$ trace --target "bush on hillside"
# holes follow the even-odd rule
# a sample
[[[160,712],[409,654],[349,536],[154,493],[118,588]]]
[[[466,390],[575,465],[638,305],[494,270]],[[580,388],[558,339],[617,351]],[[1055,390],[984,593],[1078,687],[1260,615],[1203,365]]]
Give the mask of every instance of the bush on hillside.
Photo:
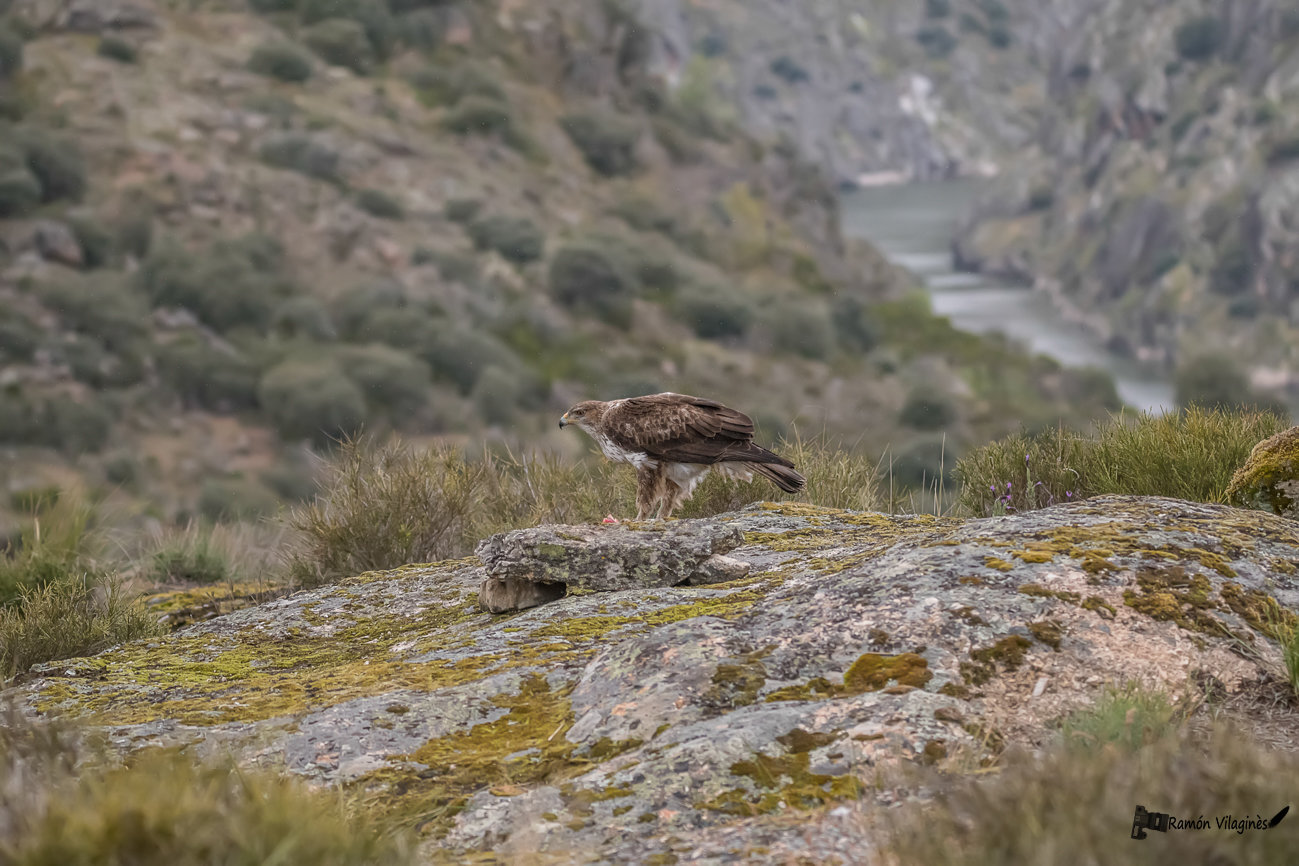
[[[220,240],[196,255],[174,245],[163,245],[149,254],[136,275],[137,282],[155,307],[181,307],[191,310],[205,323],[222,332],[241,326],[249,326],[264,332],[279,302],[293,292],[293,286],[279,272],[282,262],[282,251],[277,242],[263,235],[250,235],[242,238]]]
[[[159,374],[163,380],[179,396],[185,408],[200,408],[215,412],[228,412],[254,408],[258,405],[258,387],[260,372],[254,364],[243,356],[216,349],[199,337],[185,337],[157,348]]]
[[[329,145],[307,134],[295,133],[273,135],[261,143],[259,155],[264,162],[273,167],[295,171],[311,177],[335,183],[342,182],[341,165],[341,155]]]
[[[1243,367],[1231,356],[1220,354],[1206,354],[1192,358],[1180,365],[1175,374],[1175,398],[1179,406],[1185,407],[1194,405],[1209,408],[1235,408],[1256,403],[1247,375]]]
[[[84,160],[78,144],[72,138],[29,125],[15,127],[14,138],[23,156],[27,169],[40,185],[40,200],[46,203],[64,199],[78,201],[84,195],[87,184],[87,173]]]
[[[375,189],[361,189],[356,192],[355,199],[357,206],[362,210],[378,218],[398,221],[405,219],[405,210],[400,200],[391,194]]]
[[[474,198],[455,198],[447,201],[444,206],[444,214],[448,220],[458,223],[468,224],[478,215],[482,206],[482,200]]]
[[[348,69],[359,75],[366,75],[373,69],[376,59],[374,49],[363,26],[356,21],[339,18],[332,18],[310,26],[302,30],[302,42],[320,58],[330,64]]]
[[[825,359],[835,351],[835,331],[827,306],[821,302],[805,300],[801,301],[790,300],[777,303],[763,314],[765,327],[771,336],[773,347],[778,351],[798,355],[811,359]]]
[[[482,250],[493,250],[514,264],[524,264],[542,258],[545,246],[545,234],[537,224],[527,218],[502,215],[493,215],[474,221],[467,230],[476,247]]]
[[[9,27],[0,21],[0,81],[13,77],[22,69],[24,56],[24,40]]]
[[[321,301],[311,296],[299,296],[286,299],[277,306],[273,314],[271,324],[276,333],[285,338],[304,338],[315,341],[326,342],[336,339],[338,334],[327,309]]]
[[[332,442],[358,433],[367,419],[366,401],[359,388],[332,362],[314,362],[302,360],[289,360],[275,366],[262,377],[258,390],[259,401],[263,410],[281,436],[287,440],[308,439],[318,446],[327,446]]]
[[[133,43],[123,38],[111,35],[103,35],[100,40],[97,50],[98,55],[121,63],[132,64],[138,60],[138,51]]]
[[[558,302],[571,309],[594,312],[608,322],[629,323],[630,305],[635,289],[632,277],[627,271],[623,262],[609,252],[606,247],[592,243],[573,243],[560,248],[551,259],[548,278],[551,294]]]
[[[1067,430],[1046,430],[1034,435],[1017,434],[968,452],[957,464],[956,473],[962,482],[961,504],[976,516],[1031,509],[1097,495],[1116,494],[1174,497],[1191,501],[1223,502],[1232,475],[1259,441],[1290,426],[1288,419],[1268,412],[1212,410],[1195,407],[1161,416],[1142,415],[1114,415],[1089,437]]]
[[[943,25],[934,24],[921,27],[915,35],[916,41],[923,47],[928,57],[935,59],[942,59],[948,57],[954,50],[957,44],[957,38]]]
[[[253,72],[278,79],[282,81],[297,83],[307,81],[314,71],[310,54],[291,43],[281,41],[269,41],[257,46],[250,57],[247,66]]]
[[[1225,28],[1216,16],[1206,15],[1185,22],[1174,30],[1174,41],[1177,52],[1182,58],[1193,61],[1207,60],[1217,53],[1225,38]]]
[[[453,383],[462,394],[470,394],[481,373],[492,366],[516,371],[523,366],[516,355],[496,337],[476,329],[467,329],[445,320],[436,322],[432,339],[411,348],[428,364],[437,378]]]
[[[301,0],[300,14],[303,24],[311,25],[310,30],[339,21],[357,25],[365,39],[372,54],[380,60],[388,57],[397,38],[397,25],[385,0]]]
[[[397,28],[403,42],[413,48],[423,51],[430,52],[441,46],[444,41],[447,29],[447,22],[445,16],[435,9],[416,9],[401,15],[397,22]]]
[[[926,0],[925,6],[926,16],[930,18],[945,18],[951,13],[951,0]]]
[[[521,140],[511,107],[504,101],[475,95],[471,95],[460,101],[446,112],[441,122],[444,129],[462,135],[496,135],[512,146]]]
[[[560,119],[560,125],[573,143],[580,151],[591,168],[600,174],[609,177],[629,174],[638,167],[635,151],[635,147],[640,135],[639,127],[628,119],[609,111],[593,110],[566,115]]]
[[[518,414],[523,397],[524,386],[517,371],[512,371],[496,366],[492,366],[485,369],[476,381],[471,395],[476,409],[484,421],[490,425],[502,425],[510,423]]]
[[[95,217],[69,216],[65,221],[82,251],[82,267],[87,270],[99,269],[111,263],[115,256],[116,246],[114,236],[105,225],[106,221]]]
[[[52,445],[65,453],[73,456],[101,451],[108,441],[114,419],[113,414],[101,397],[92,392],[78,399],[66,396],[55,396],[46,401],[39,416],[40,444]]]
[[[881,337],[881,327],[871,314],[867,304],[856,297],[845,295],[833,301],[832,310],[832,319],[838,343],[845,348],[862,354],[870,352],[879,344]]]
[[[277,510],[279,504],[275,496],[258,482],[235,477],[220,479],[207,479],[201,486],[196,505],[199,515],[213,522],[219,522],[255,519],[272,514]]]
[[[31,360],[41,341],[41,330],[38,324],[23,313],[6,305],[0,307],[0,362],[25,362]]]
[[[78,334],[66,334],[56,343],[49,347],[52,362],[68,365],[74,379],[97,389],[128,387],[144,380],[146,373],[145,362],[138,346],[128,346],[110,350],[101,339]]]
[[[139,295],[132,291],[126,283],[117,277],[91,279],[77,276],[40,286],[40,296],[43,306],[58,315],[67,330],[96,338],[111,350],[121,350],[146,335],[147,306]]]
[[[42,201],[42,189],[39,179],[31,172],[21,151],[17,148],[0,143],[0,218],[11,218],[23,216],[36,208]]]
[[[340,347],[335,354],[339,366],[347,377],[358,386],[372,409],[381,410],[397,417],[416,413],[425,402],[431,381],[431,371],[427,364],[406,351],[379,344]]]
[[[673,304],[673,311],[678,318],[692,328],[699,337],[706,339],[719,339],[743,336],[752,325],[753,313],[748,300],[742,292],[732,287],[713,284],[700,284],[681,288]]]
[[[392,280],[377,280],[354,286],[340,294],[332,303],[333,318],[338,324],[340,334],[346,339],[373,341],[377,339],[363,334],[362,328],[369,318],[381,311],[396,310],[406,313],[411,312],[405,289],[400,283]]]
[[[956,422],[958,416],[957,407],[951,397],[932,387],[921,385],[911,390],[899,414],[900,423],[915,430],[936,431],[946,429]]]
[[[508,96],[497,75],[486,65],[474,62],[463,62],[454,66],[432,65],[426,66],[413,73],[410,78],[411,83],[425,102],[432,105],[452,106],[469,97],[473,96],[500,103],[508,103]]]

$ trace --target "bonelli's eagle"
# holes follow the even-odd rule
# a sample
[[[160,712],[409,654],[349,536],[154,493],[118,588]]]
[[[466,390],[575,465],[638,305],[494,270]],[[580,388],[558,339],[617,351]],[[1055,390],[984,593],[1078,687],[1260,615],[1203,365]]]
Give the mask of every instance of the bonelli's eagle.
[[[610,401],[584,401],[573,406],[559,421],[560,428],[574,424],[589,433],[608,459],[633,465],[637,471],[637,520],[646,519],[657,503],[659,518],[666,518],[691,495],[694,488],[713,468],[731,478],[750,480],[754,471],[766,477],[786,492],[795,492],[805,487],[806,479],[793,468],[793,463],[753,443],[754,426],[751,418],[716,401],[669,392]]]

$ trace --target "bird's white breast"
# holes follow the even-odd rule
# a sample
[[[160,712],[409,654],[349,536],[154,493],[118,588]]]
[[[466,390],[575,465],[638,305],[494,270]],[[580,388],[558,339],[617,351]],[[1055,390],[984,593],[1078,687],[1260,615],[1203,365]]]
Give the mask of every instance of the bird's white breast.
[[[638,469],[657,469],[658,462],[643,452],[626,450],[620,447],[605,437],[597,436],[595,438],[603,454],[608,458],[616,462],[631,464]]]

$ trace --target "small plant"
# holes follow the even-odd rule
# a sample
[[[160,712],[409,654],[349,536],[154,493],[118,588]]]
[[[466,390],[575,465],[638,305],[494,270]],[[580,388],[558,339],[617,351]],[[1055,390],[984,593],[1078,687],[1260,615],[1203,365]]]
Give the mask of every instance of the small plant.
[[[0,81],[13,77],[22,69],[24,57],[24,40],[4,23],[0,21]]]
[[[922,27],[917,31],[915,39],[925,50],[927,56],[933,59],[944,59],[954,51],[958,41],[945,26],[938,24],[930,24]]]
[[[457,103],[444,115],[441,124],[447,131],[462,135],[496,136],[518,151],[527,149],[526,139],[518,128],[511,107],[504,101],[472,94]]]
[[[1130,751],[1135,751],[1158,740],[1176,733],[1181,714],[1165,692],[1148,690],[1133,681],[1120,687],[1108,686],[1093,706],[1073,713],[1063,721],[1061,731],[1067,747],[1098,750],[1110,743]]]
[[[1210,59],[1220,48],[1225,36],[1225,27],[1215,16],[1205,15],[1185,22],[1174,30],[1174,41],[1178,54],[1186,60],[1201,61]]]
[[[364,27],[356,21],[339,18],[331,18],[307,27],[302,33],[302,39],[305,45],[327,63],[348,69],[359,75],[366,75],[373,69],[376,59],[374,49]]]
[[[98,55],[125,64],[132,64],[136,62],[138,57],[138,51],[132,43],[122,38],[110,35],[104,35],[100,40],[97,50]]]
[[[158,348],[158,369],[162,378],[180,398],[186,408],[201,408],[217,412],[229,412],[257,407],[258,403],[257,390],[260,374],[256,365],[243,356],[212,347],[202,337],[186,336]]]
[[[368,417],[364,395],[334,362],[315,363],[305,360],[290,360],[279,364],[264,375],[258,389],[259,403],[281,436],[288,440],[307,439],[319,446],[327,446],[330,442],[359,431]]]
[[[168,537],[159,539],[157,547],[148,556],[145,577],[155,583],[212,584],[234,580],[235,574],[233,566],[227,554],[214,543],[212,529],[192,524],[183,530]]]
[[[728,286],[713,284],[697,284],[679,290],[673,305],[674,312],[679,319],[691,327],[698,336],[705,339],[720,339],[742,336],[748,332],[753,320],[752,308],[741,292]]]
[[[621,260],[613,255],[605,246],[592,243],[574,243],[560,248],[554,255],[550,264],[548,278],[551,294],[560,303],[570,308],[593,310],[607,321],[628,321],[630,312],[630,303],[635,287],[632,277]]]
[[[38,495],[33,501],[17,504],[30,513],[30,525],[22,530],[17,543],[0,552],[0,604],[11,604],[25,592],[74,578],[96,582],[109,576],[107,570],[100,565],[103,553],[103,536],[93,528],[94,511],[81,497],[60,494],[57,488],[52,495]]]
[[[310,177],[335,183],[342,182],[340,154],[330,146],[308,135],[297,133],[287,133],[273,136],[264,141],[259,150],[259,155],[264,162],[273,167],[295,171]]]
[[[174,866],[178,864],[310,863],[316,866],[405,866],[414,862],[412,848],[403,838],[385,835],[346,812],[337,794],[313,791],[294,779],[239,767],[227,761],[196,765],[190,754],[172,749],[143,750],[126,763],[104,759],[71,732],[32,722],[14,713],[0,729],[0,774],[14,785],[0,796],[0,820],[7,829],[4,845],[5,862],[15,865],[131,863],[137,866]]]
[[[238,478],[208,479],[201,486],[197,502],[197,510],[202,517],[215,522],[233,520],[254,519],[274,513],[278,507],[278,502],[274,496],[257,482]]]
[[[639,166],[634,151],[641,132],[634,123],[616,114],[606,111],[588,111],[567,115],[560,120],[561,127],[581,153],[591,168],[600,174],[609,177],[629,174]]]
[[[823,302],[807,299],[800,301],[786,301],[775,304],[764,315],[765,325],[771,336],[773,348],[779,351],[797,355],[810,359],[825,359],[835,351],[835,330],[827,307]]]
[[[405,218],[405,209],[397,198],[385,192],[375,189],[362,189],[356,192],[355,200],[359,208],[376,217],[391,220],[401,220]]]
[[[447,219],[453,222],[464,224],[470,223],[478,214],[482,206],[481,200],[474,198],[457,198],[448,200],[444,206],[444,213]]]
[[[35,588],[23,588],[15,606],[0,608],[0,677],[9,678],[39,663],[94,654],[121,642],[162,634],[166,629],[136,601],[128,598],[113,581],[100,584],[83,577],[73,576]]]
[[[514,264],[524,264],[541,258],[545,248],[545,234],[537,224],[527,218],[502,215],[493,215],[477,220],[469,226],[468,232],[478,249],[493,250]]]
[[[88,181],[84,159],[79,146],[74,139],[31,126],[19,126],[17,130],[17,141],[22,150],[27,168],[40,184],[41,200],[46,203],[61,200],[79,201],[85,193]]]
[[[469,97],[474,96],[500,103],[507,103],[508,96],[497,75],[482,63],[466,62],[451,67],[432,65],[421,68],[411,75],[411,83],[425,102],[431,105],[452,106]]]
[[[929,386],[922,386],[912,389],[898,417],[901,423],[916,430],[933,431],[947,429],[957,420],[957,409],[953,399]]]
[[[313,72],[313,65],[309,54],[291,43],[283,42],[265,42],[255,48],[248,62],[248,69],[253,72],[288,82],[299,83],[308,80]]]
[[[358,386],[372,409],[388,412],[395,420],[415,413],[426,400],[431,378],[429,366],[406,351],[381,344],[371,344],[363,346],[347,346],[338,348],[335,357],[344,374]]]
[[[218,241],[199,254],[194,254],[173,244],[159,244],[144,262],[136,276],[137,285],[149,298],[155,307],[182,307],[191,310],[206,324],[220,331],[227,331],[241,325],[251,326],[259,331],[266,329],[280,300],[291,294],[294,287],[283,273],[283,250],[277,241],[264,235],[253,234],[237,238]]]

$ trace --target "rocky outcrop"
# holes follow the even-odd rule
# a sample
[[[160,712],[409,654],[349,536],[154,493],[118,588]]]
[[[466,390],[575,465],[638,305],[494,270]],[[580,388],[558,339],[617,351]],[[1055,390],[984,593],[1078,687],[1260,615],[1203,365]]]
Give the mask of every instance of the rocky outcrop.
[[[522,589],[510,590],[523,582],[545,587],[558,585],[603,592],[718,583],[747,576],[747,564],[722,556],[744,542],[740,529],[705,519],[625,525],[556,525],[504,532],[478,543],[477,552],[489,575],[479,595],[493,598],[492,606],[484,608],[497,612],[542,604],[550,590],[535,594]],[[503,608],[504,598],[521,591],[521,601],[530,601]]]
[[[1299,519],[1299,427],[1291,427],[1255,445],[1247,460],[1234,474],[1227,492],[1228,500],[1241,506],[1264,509],[1291,519]]]
[[[1104,497],[1017,515],[965,521],[765,504],[696,524],[744,539],[729,555],[750,565],[749,578],[720,585],[581,592],[515,615],[480,614],[475,593],[486,572],[476,559],[374,573],[226,615],[173,635],[43,667],[12,696],[30,713],[79,718],[124,753],[155,744],[225,754],[344,788],[425,833],[428,848],[453,857],[481,849],[524,855],[581,851],[601,863],[757,855],[777,863],[808,855],[808,834],[788,814],[851,799],[867,810],[898,797],[882,772],[897,763],[973,759],[1004,744],[1046,744],[1062,714],[1089,703],[1108,681],[1134,680],[1190,698],[1211,685],[1218,696],[1247,692],[1282,664],[1271,629],[1299,605],[1299,524],[1270,514],[1158,498]]]

